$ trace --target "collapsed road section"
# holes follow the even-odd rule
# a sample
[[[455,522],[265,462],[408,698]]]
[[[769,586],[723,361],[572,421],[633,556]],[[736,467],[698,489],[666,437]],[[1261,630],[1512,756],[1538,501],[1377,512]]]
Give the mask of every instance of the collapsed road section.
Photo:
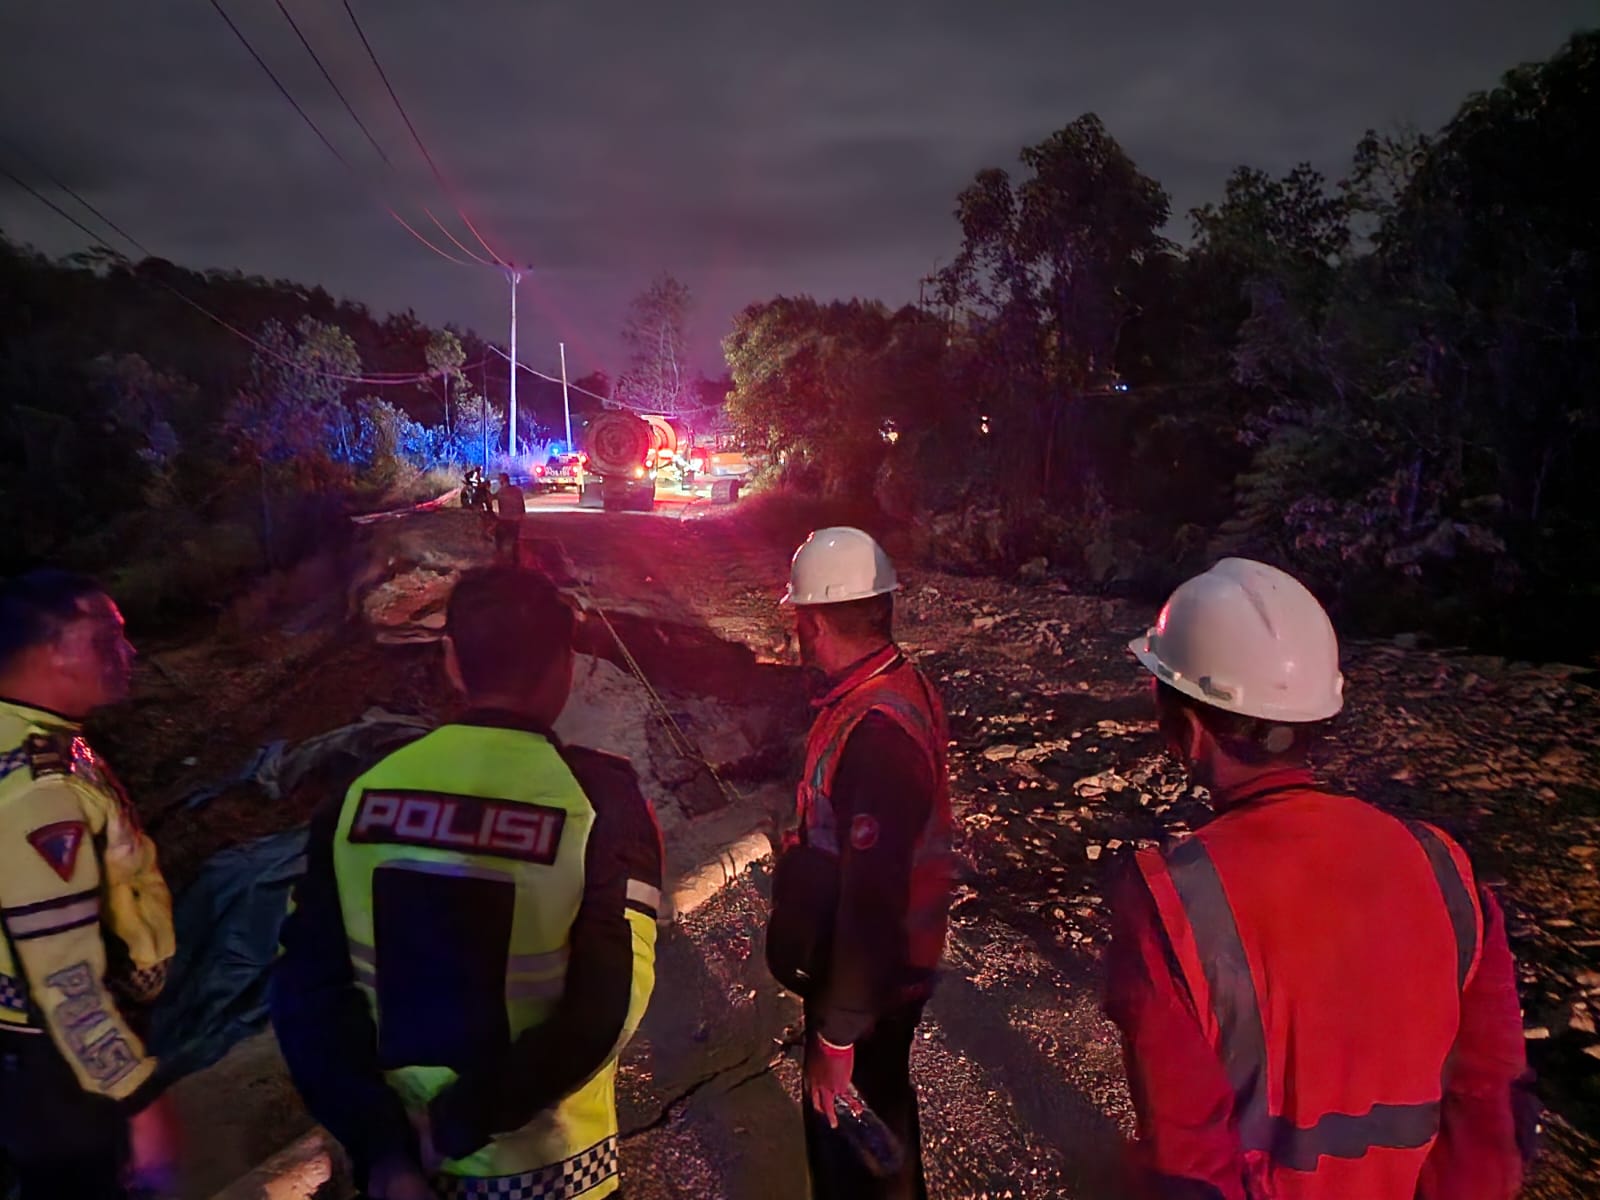
[[[240,752],[218,777],[167,802],[157,819],[162,839],[183,845],[185,826],[207,825],[225,848],[179,871],[188,877],[177,908],[184,949],[157,1020],[154,1042],[177,1081],[173,1096],[207,1139],[194,1147],[189,1195],[206,1197],[306,1132],[308,1125],[265,1024],[264,986],[289,892],[303,864],[303,821],[313,806],[339,794],[370,763],[420,730],[450,720],[458,703],[445,684],[436,649],[449,590],[460,571],[481,561],[475,545],[460,553],[432,544],[411,554],[403,521],[368,545],[374,557],[351,575],[355,619],[330,632],[324,657],[312,656],[296,674],[336,673],[340,688],[292,688],[257,700],[273,708],[262,729],[317,729],[310,737],[270,737]],[[663,922],[690,913],[770,851],[770,835],[792,803],[792,778],[804,732],[806,703],[797,668],[772,663],[662,605],[604,605],[605,581],[577,581],[567,563],[554,559],[540,565],[570,588],[581,613],[572,697],[555,728],[562,739],[630,757],[658,816],[668,857]],[[264,834],[249,841],[225,836],[228,827]],[[281,1180],[266,1194],[305,1195]],[[290,1174],[305,1181],[318,1173],[302,1163]],[[316,722],[305,705],[328,705]],[[350,690],[350,675],[364,675],[363,688]]]

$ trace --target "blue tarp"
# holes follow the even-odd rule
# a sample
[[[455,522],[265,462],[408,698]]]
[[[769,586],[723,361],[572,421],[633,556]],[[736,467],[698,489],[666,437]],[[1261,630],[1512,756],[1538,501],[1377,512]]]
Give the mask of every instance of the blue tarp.
[[[265,1027],[267,1020],[266,983],[293,885],[305,869],[306,829],[302,827],[225,850],[212,857],[174,905],[177,950],[163,995],[152,1016],[150,1048],[161,1059],[161,1077],[168,1083],[218,1061],[235,1043]]]

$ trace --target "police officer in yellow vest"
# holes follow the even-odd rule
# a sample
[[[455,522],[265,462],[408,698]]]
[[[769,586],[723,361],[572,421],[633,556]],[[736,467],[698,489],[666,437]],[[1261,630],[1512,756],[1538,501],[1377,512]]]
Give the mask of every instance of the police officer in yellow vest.
[[[559,742],[551,731],[572,687],[574,615],[547,577],[505,565],[464,572],[447,603],[446,671],[468,702],[464,715],[390,754],[313,819],[306,876],[298,889],[271,988],[271,1016],[290,1071],[309,1109],[347,1147],[366,1195],[381,1200],[421,1197],[605,1197],[618,1190],[618,1132],[614,1088],[617,1055],[639,1024],[651,992],[663,858],[659,830],[628,761]]]
[[[170,894],[126,792],[84,738],[81,722],[94,710],[127,697],[134,654],[115,603],[92,579],[56,570],[39,570],[0,585],[0,925],[0,1154],[10,1162],[23,1200],[121,1200],[130,1181],[166,1192],[173,1186],[174,1127],[165,1101],[153,1100],[155,1062],[135,1028],[161,989],[174,948]]]

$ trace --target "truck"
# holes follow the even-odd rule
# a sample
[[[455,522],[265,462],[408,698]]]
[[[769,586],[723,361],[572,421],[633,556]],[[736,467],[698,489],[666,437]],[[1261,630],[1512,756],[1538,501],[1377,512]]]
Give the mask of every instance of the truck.
[[[618,511],[650,512],[654,509],[657,473],[662,463],[676,458],[679,436],[665,418],[622,410],[606,410],[592,419],[585,431],[579,502],[581,507]]]

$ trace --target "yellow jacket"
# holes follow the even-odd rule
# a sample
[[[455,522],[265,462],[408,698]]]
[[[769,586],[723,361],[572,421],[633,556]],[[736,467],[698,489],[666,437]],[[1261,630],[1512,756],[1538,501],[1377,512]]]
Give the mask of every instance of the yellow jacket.
[[[157,1065],[118,1007],[118,1000],[147,1005],[160,993],[174,948],[170,892],[158,868],[154,845],[144,833],[124,789],[83,738],[80,725],[56,714],[0,699],[0,917],[6,936],[0,940],[0,1031],[51,1035],[85,1090],[121,1101],[148,1079]]]

